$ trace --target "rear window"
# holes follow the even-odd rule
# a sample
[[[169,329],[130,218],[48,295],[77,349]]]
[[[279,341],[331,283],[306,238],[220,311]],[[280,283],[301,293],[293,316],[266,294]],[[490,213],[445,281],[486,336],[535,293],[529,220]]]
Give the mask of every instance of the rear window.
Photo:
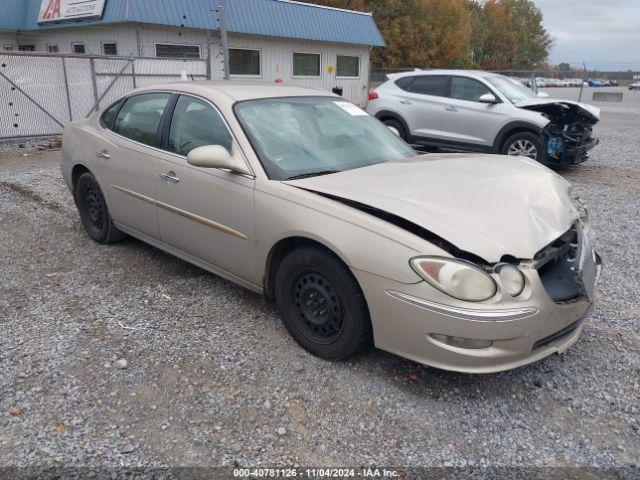
[[[405,77],[400,79],[395,82],[397,86],[403,90],[408,91],[410,91],[411,84],[413,83],[415,77]]]
[[[105,128],[112,129],[116,114],[117,114],[123,102],[122,100],[121,100],[106,110],[103,114],[101,118],[101,125]]]
[[[427,76],[422,76],[416,77],[410,88],[413,93],[421,94],[423,95],[440,96],[445,97],[447,94],[448,79],[446,76],[431,75]]]
[[[142,94],[129,98],[118,113],[113,129],[113,131],[132,140],[151,146],[155,144],[157,134],[163,112],[171,97],[170,93],[151,93],[149,94]]]

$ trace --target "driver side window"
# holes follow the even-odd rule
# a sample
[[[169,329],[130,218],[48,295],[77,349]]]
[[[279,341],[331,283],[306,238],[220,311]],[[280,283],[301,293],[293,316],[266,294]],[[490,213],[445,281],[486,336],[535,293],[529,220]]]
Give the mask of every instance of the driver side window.
[[[478,102],[481,96],[488,93],[493,93],[485,85],[478,81],[470,78],[462,77],[452,77],[451,82],[451,92],[450,97],[455,99]]]
[[[213,145],[221,145],[231,152],[233,139],[225,123],[218,112],[209,104],[199,99],[187,96],[180,96],[176,105],[172,118],[168,144],[169,151],[186,157],[194,149],[202,146]]]

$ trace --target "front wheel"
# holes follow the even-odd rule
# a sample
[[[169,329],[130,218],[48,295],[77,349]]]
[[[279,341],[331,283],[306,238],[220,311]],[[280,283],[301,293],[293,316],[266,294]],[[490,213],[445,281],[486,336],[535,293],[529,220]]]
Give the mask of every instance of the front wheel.
[[[546,157],[543,139],[538,135],[528,132],[521,132],[513,135],[507,139],[502,149],[502,154],[513,156],[522,156],[530,158],[544,164]]]
[[[275,296],[278,307],[287,330],[302,347],[320,358],[337,361],[346,360],[369,349],[372,343],[372,332],[368,308],[360,288],[348,267],[332,254],[318,247],[305,247],[293,251],[283,260],[276,274],[275,285]]]

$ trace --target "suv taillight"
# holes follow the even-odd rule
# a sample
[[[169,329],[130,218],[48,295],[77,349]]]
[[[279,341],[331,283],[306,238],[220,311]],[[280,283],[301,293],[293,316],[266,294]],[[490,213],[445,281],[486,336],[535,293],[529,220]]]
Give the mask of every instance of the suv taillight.
[[[369,94],[369,101],[371,101],[379,99],[379,95],[375,91],[371,91]]]

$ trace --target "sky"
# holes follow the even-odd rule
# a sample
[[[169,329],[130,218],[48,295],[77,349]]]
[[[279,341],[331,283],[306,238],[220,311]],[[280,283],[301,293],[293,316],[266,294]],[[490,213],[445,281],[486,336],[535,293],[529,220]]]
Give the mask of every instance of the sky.
[[[588,69],[613,70],[640,70],[640,0],[533,0],[543,13],[545,27],[554,40],[549,60],[553,64],[564,62],[577,66],[586,61]]]

